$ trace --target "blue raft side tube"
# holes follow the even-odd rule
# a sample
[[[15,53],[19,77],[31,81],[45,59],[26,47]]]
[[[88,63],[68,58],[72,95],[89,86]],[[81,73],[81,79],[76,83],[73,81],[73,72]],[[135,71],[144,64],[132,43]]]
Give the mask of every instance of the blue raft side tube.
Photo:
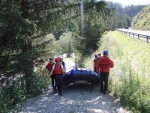
[[[93,85],[99,85],[100,81],[100,78],[98,74],[88,69],[80,68],[75,68],[73,69],[67,73],[63,76],[63,83],[64,85],[68,85],[75,82],[76,81],[85,81]]]

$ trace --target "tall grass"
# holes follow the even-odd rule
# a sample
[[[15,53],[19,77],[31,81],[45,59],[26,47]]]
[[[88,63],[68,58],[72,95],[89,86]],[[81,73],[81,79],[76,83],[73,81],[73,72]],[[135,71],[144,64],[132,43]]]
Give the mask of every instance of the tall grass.
[[[149,60],[150,56],[150,44],[149,44],[145,42],[125,35],[119,32],[115,31],[114,32],[110,32],[103,36],[99,44],[99,50],[93,54],[98,53],[103,51],[104,50],[109,50],[109,57],[114,60],[115,67],[110,71],[109,84],[109,90],[113,92],[115,96],[121,100],[121,103],[136,113],[139,112],[146,113],[150,113],[150,64]],[[85,64],[89,69],[93,66],[89,66],[90,64],[93,60],[92,54],[90,59],[89,57],[88,60]]]

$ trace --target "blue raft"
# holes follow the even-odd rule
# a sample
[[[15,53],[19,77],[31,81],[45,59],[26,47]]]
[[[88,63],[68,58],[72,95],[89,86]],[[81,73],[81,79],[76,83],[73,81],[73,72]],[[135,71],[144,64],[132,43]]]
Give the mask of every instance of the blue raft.
[[[75,68],[66,73],[63,77],[63,85],[66,86],[72,83],[74,83],[80,81],[84,81],[91,84],[92,85],[97,86],[95,85],[99,85],[100,81],[100,78],[98,74],[88,69],[80,68]]]

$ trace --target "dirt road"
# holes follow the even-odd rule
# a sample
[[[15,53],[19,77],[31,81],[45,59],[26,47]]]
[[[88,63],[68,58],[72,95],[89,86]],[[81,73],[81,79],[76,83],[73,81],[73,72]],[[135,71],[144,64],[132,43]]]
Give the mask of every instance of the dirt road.
[[[89,89],[90,86],[86,84],[75,84],[63,88],[63,94],[62,96],[58,96],[58,94],[53,92],[52,89],[51,85],[49,86],[49,90],[43,94],[37,97],[30,99],[29,99],[24,103],[20,113],[129,113],[129,112],[122,108],[117,100],[113,97],[108,94],[105,95],[99,92],[99,86],[92,87],[92,91],[90,87]],[[68,71],[74,67],[75,65],[75,63],[69,59],[65,59],[64,62],[65,60],[67,71]]]

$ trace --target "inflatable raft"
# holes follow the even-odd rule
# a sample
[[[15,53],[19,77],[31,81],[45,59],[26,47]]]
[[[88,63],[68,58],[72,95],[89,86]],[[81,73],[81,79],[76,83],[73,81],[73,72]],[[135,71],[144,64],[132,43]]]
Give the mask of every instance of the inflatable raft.
[[[88,69],[82,68],[75,68],[66,73],[63,77],[63,85],[65,86],[70,84],[73,83],[80,81],[84,81],[92,85],[99,85],[100,81],[100,78],[98,74]]]

